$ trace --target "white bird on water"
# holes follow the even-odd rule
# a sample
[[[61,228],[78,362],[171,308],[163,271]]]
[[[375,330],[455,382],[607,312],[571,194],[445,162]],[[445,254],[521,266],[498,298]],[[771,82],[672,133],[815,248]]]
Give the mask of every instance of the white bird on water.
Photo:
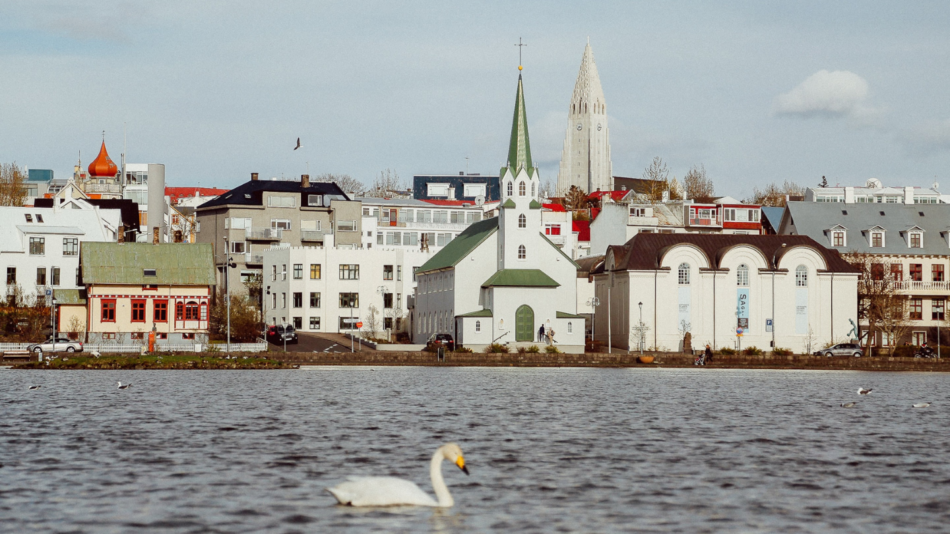
[[[123,384],[121,382],[117,382],[117,388],[121,390],[130,388],[132,384],[121,385]]]
[[[913,408],[926,408],[930,407],[931,403],[929,402],[926,402],[922,403],[917,403],[913,405]]]
[[[863,388],[859,388],[856,392],[860,395],[866,395],[870,394],[873,390],[873,388],[867,389]]]
[[[444,459],[452,462],[468,475],[461,448],[456,443],[449,443],[437,448],[430,462],[430,474],[431,482],[437,498],[436,500],[422,490],[413,482],[393,477],[349,477],[348,481],[327,489],[342,505],[357,506],[383,506],[410,505],[440,507],[453,507],[454,501],[442,477],[441,464]]]
[[[35,390],[41,388],[41,386],[39,385],[32,385],[27,389],[31,390]]]

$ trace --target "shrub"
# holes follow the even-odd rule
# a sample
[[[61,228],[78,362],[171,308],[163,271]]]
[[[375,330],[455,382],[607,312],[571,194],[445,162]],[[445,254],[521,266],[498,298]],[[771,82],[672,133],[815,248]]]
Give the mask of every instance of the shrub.
[[[529,353],[540,353],[540,349],[537,345],[533,345],[528,347],[527,346],[526,352]]]
[[[520,354],[525,354],[527,350],[526,347],[522,346],[518,346],[520,347],[517,347],[517,353]]]
[[[556,346],[552,345],[545,347],[545,352],[550,354],[559,353],[561,352]]]
[[[719,351],[720,354],[725,355],[733,355],[737,352],[733,349],[728,347],[722,347]]]
[[[494,343],[486,347],[485,352],[488,353],[509,353],[508,349],[505,345],[501,344]]]
[[[906,346],[900,346],[895,348],[893,353],[893,357],[903,357],[912,358],[918,349],[918,347],[914,346]]]
[[[778,347],[773,349],[772,354],[778,356],[788,356],[793,354],[793,350],[784,348],[778,348]]]
[[[454,350],[453,352],[458,353],[473,353],[473,349],[462,346],[457,346]]]
[[[742,351],[744,355],[761,355],[762,351],[756,347],[755,346],[751,346],[746,348]]]

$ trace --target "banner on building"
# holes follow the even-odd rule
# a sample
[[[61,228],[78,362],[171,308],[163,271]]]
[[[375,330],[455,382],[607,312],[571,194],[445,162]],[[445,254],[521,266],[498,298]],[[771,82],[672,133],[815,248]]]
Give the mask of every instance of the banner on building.
[[[749,289],[741,287],[737,289],[737,327],[747,331],[749,327]]]

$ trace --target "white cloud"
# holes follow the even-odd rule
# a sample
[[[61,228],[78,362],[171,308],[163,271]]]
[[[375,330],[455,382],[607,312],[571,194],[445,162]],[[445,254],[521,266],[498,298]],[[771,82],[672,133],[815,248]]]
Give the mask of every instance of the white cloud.
[[[863,121],[880,112],[867,104],[869,89],[868,83],[860,76],[849,71],[835,71],[819,70],[790,91],[776,97],[773,107],[773,112],[778,115],[798,116],[805,118],[817,117],[857,119]]]

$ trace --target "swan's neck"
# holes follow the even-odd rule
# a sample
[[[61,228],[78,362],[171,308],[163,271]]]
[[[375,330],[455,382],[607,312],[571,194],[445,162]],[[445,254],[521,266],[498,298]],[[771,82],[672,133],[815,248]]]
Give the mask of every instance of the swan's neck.
[[[430,472],[431,482],[440,507],[450,507],[454,506],[454,501],[444,481],[441,470],[441,464],[444,457],[440,448],[436,451],[431,460],[430,467]]]

